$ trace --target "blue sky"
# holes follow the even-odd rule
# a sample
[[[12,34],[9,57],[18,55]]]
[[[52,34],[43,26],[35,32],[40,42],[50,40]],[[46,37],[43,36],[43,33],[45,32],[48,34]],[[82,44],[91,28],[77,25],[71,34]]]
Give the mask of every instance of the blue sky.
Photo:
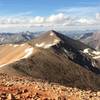
[[[83,7],[96,7],[98,6],[99,8],[100,4],[100,0],[0,0],[0,15],[11,15],[24,12],[32,12],[29,14],[33,14],[31,15],[35,16],[39,15],[44,16],[48,16],[50,14],[55,13],[56,10],[64,8],[68,8]]]
[[[6,31],[4,30],[11,31],[17,31],[15,30],[24,31],[25,29],[28,30],[39,30],[44,29],[42,30],[49,29],[57,29],[58,26],[59,28],[60,29],[68,29],[73,28],[73,29],[78,27],[79,29],[81,28],[83,29],[90,28],[94,26],[94,29],[98,28],[100,24],[99,21],[100,23],[100,0],[0,0],[0,31]],[[82,24],[81,26],[79,25]],[[59,27],[62,26],[64,27]]]

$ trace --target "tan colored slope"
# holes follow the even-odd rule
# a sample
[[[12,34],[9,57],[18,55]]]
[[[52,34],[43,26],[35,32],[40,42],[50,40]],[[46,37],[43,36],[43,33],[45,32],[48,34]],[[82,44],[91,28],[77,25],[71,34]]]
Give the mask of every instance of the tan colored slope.
[[[32,55],[30,54],[32,54],[35,52],[34,48],[29,45],[25,43],[26,44],[15,45],[17,44],[11,45],[13,44],[1,45],[0,48],[0,67],[4,67],[2,66],[12,63],[21,59],[27,58],[27,57]]]
[[[75,63],[69,59],[62,53],[57,53],[52,49],[42,49],[36,48],[39,50],[34,55],[27,59],[21,60],[17,62],[13,63],[8,66],[2,67],[0,70],[0,72],[5,73],[7,73],[9,76],[16,75],[14,76],[19,75],[17,76],[21,75],[30,76],[34,79],[46,80],[46,81],[50,82],[57,83],[70,87],[75,87],[86,90],[87,89],[95,89],[96,91],[100,90],[100,76],[96,75],[90,71],[79,65]]]

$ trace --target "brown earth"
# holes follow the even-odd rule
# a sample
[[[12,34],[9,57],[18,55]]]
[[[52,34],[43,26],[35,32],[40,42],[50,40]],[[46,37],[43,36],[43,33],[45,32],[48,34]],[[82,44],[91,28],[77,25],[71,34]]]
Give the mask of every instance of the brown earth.
[[[77,63],[73,62],[69,57],[65,55],[65,53],[61,51],[62,49],[61,50],[53,47],[48,48],[50,49],[39,48],[34,46],[34,44],[39,43],[38,39],[34,40],[22,46],[19,45],[14,47],[13,45],[0,46],[1,49],[0,54],[1,59],[0,64],[7,64],[6,66],[0,67],[0,99],[3,100],[52,100],[99,100],[100,96],[100,76],[85,68]],[[80,46],[82,50],[88,46],[84,45],[82,46],[80,42],[74,42],[68,38],[68,42],[65,43],[69,44],[70,43],[69,47],[76,48],[75,50],[80,50]],[[31,47],[34,48],[36,52],[26,59],[21,59],[22,57],[26,55],[24,51],[26,51],[24,50]],[[44,37],[47,42],[51,44],[53,42],[50,42],[51,41],[55,39],[59,39],[56,37],[51,37],[49,41],[49,36],[47,35],[48,36]],[[40,43],[44,41],[41,37],[41,41]],[[48,37],[47,39],[45,38]]]
[[[35,80],[34,78],[34,80],[28,77],[29,78],[24,77],[20,77],[20,78],[15,76],[11,77],[10,75],[10,77],[7,75],[3,73],[1,73],[0,76],[0,100],[99,100],[100,96],[100,91],[98,92],[97,92],[90,90],[83,90],[73,87],[75,88],[67,87],[66,87],[62,85],[53,83],[48,83],[47,81],[39,80]]]

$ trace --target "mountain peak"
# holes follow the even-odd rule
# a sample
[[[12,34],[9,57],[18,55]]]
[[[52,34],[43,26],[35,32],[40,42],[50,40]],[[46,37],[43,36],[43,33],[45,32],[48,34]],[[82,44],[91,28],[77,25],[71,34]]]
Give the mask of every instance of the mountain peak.
[[[47,31],[50,33],[52,32],[53,33],[58,33],[54,30]]]
[[[58,44],[61,40],[57,35],[57,32],[53,30],[51,30],[47,32],[34,39],[30,42],[33,46],[46,49]]]
[[[32,44],[34,46],[43,48],[47,48],[51,47],[60,43],[63,43],[67,46],[71,46],[69,47],[73,49],[84,50],[86,48],[90,48],[88,46],[80,42],[70,38],[65,35],[55,31],[56,30],[51,30],[49,31],[44,33],[39,36],[31,41],[30,40],[30,44]]]
[[[53,36],[54,35],[58,37],[60,36],[58,35],[62,34],[54,30],[51,30],[46,32],[42,35],[49,35]]]
[[[55,32],[55,30],[50,30],[47,32]]]
[[[58,33],[56,31],[52,30],[49,31],[44,34],[47,34],[51,36],[56,35]]]

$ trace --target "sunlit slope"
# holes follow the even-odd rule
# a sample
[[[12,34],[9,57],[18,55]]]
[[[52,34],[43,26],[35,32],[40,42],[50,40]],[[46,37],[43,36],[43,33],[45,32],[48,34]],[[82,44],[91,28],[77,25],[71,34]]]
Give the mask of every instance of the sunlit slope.
[[[19,45],[15,44],[11,44],[1,45],[0,48],[0,67],[4,67],[2,66],[12,63],[21,59],[22,59],[26,58],[30,56],[35,52],[34,48],[29,45],[26,43],[25,44],[21,44]]]

